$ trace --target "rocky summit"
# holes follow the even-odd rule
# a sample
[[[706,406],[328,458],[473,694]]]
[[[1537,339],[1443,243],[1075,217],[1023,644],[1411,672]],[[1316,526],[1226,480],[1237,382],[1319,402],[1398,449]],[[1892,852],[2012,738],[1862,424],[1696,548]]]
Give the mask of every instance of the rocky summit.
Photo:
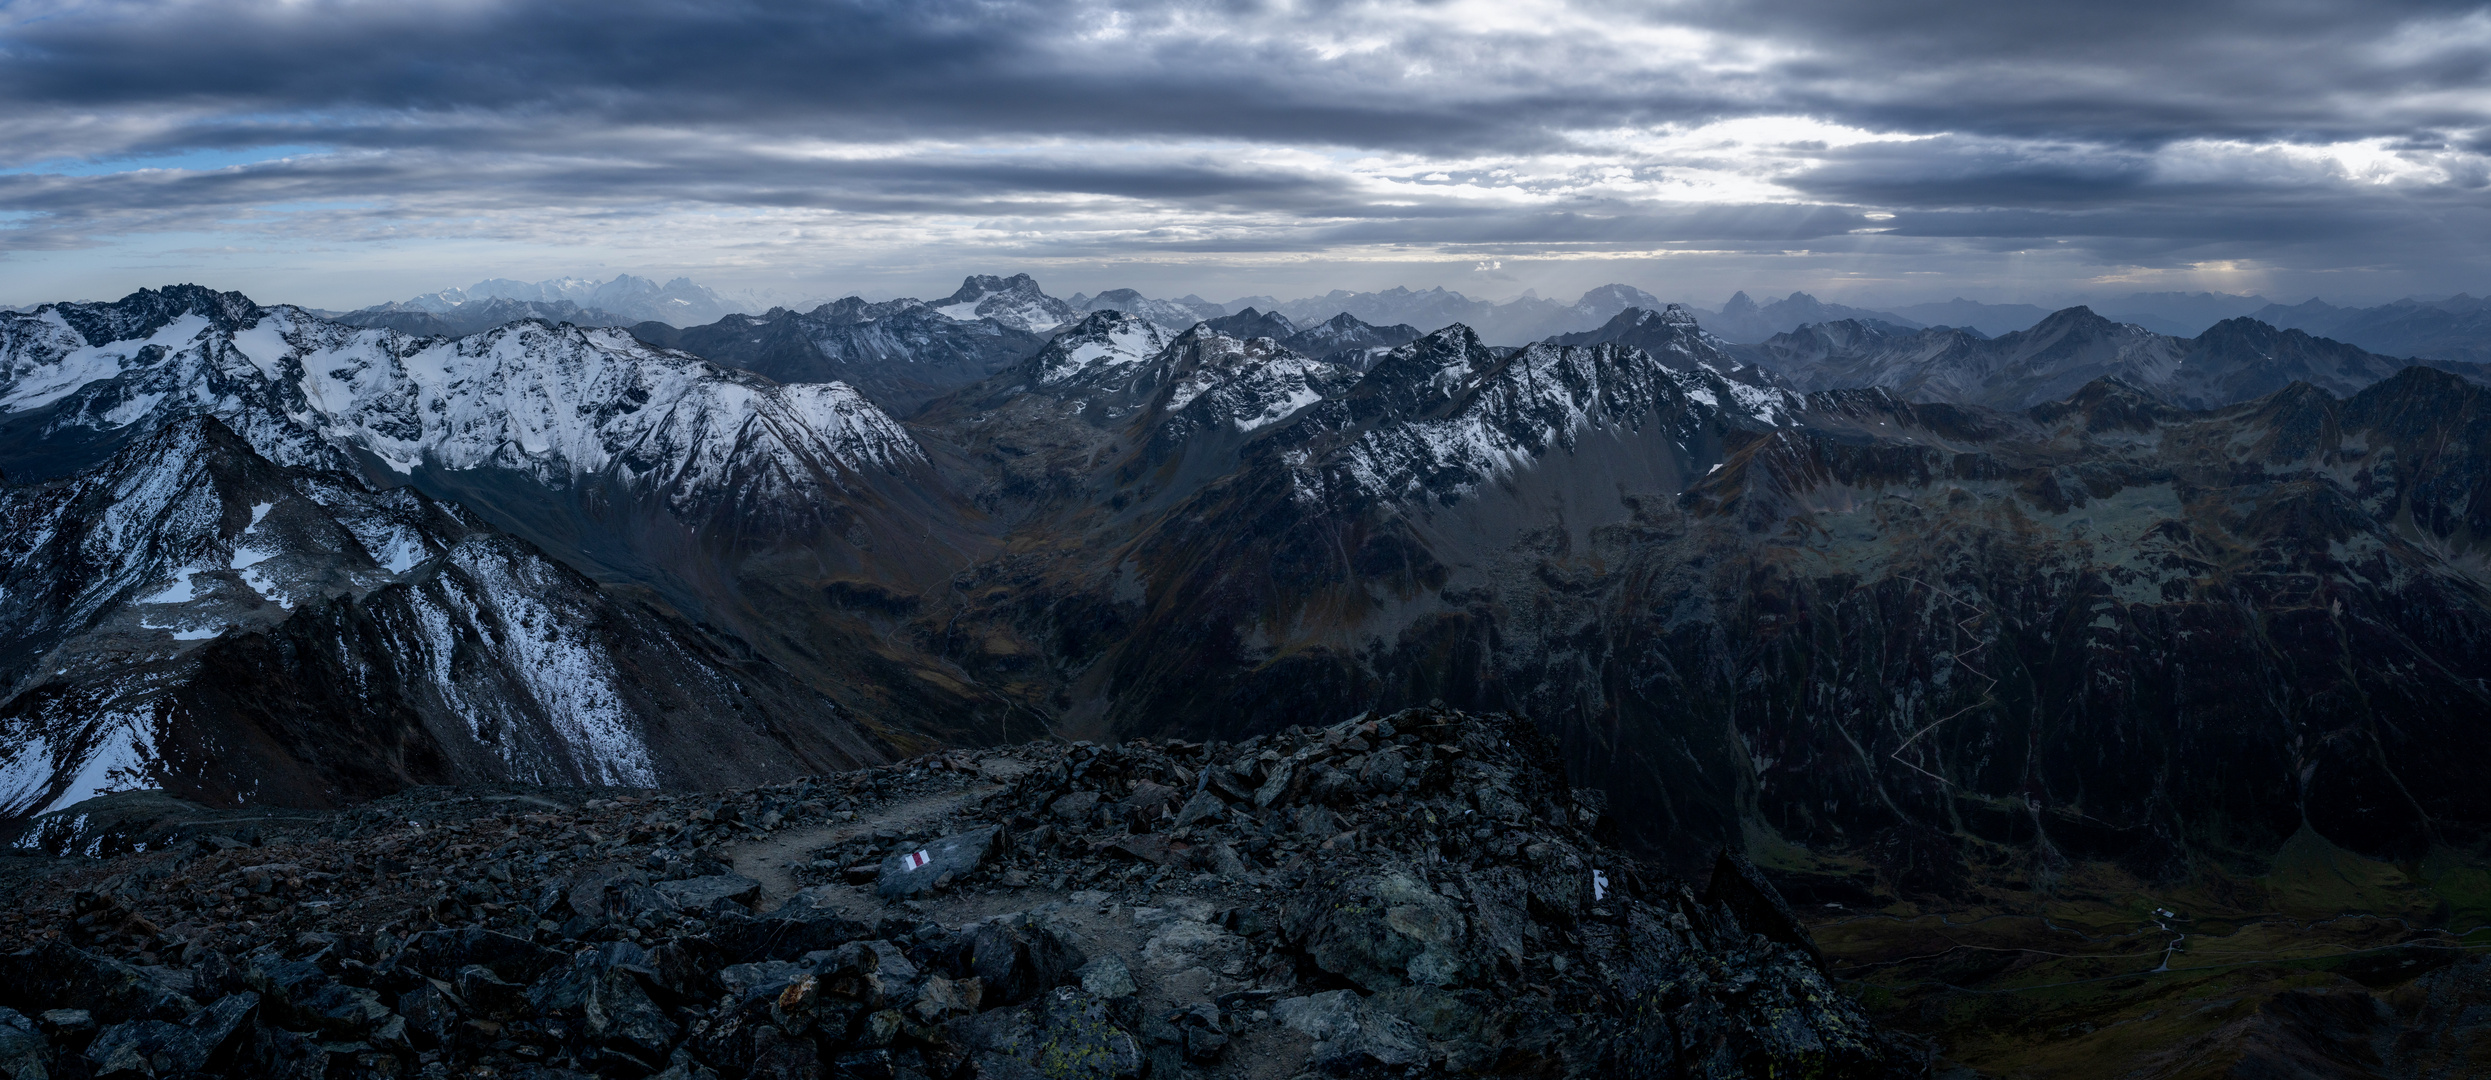
[[[1233,742],[1041,743],[939,754],[777,785],[698,795],[564,788],[419,789],[345,811],[256,814],[209,810],[150,794],[115,796],[38,822],[38,847],[91,860],[18,856],[0,939],[0,1071],[15,1077],[835,1077],[1746,1076],[1928,1076],[1927,1048],[1879,1028],[1833,984],[1791,910],[1750,865],[1725,853],[1704,883],[1666,877],[1607,845],[1603,798],[1566,783],[1552,743],[1521,719],[1421,709]]]

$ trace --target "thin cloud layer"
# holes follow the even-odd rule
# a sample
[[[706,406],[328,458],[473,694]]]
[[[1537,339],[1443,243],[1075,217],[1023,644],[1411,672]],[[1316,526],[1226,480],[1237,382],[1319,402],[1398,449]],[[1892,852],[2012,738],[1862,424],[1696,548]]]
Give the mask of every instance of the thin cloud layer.
[[[31,301],[53,282],[142,285],[179,266],[204,279],[396,265],[435,276],[457,260],[524,260],[548,268],[620,258],[715,278],[847,285],[1018,265],[1125,280],[1145,271],[1177,293],[1211,279],[1322,284],[1327,268],[1408,266],[1412,283],[1455,279],[1480,256],[1574,280],[1855,282],[1868,290],[1999,293],[2003,258],[2023,291],[2107,280],[2164,280],[2368,294],[2484,288],[2491,206],[2491,10],[2479,4],[2313,3],[2018,5],[1925,2],[1595,3],[682,3],[75,2],[0,3],[0,288]]]

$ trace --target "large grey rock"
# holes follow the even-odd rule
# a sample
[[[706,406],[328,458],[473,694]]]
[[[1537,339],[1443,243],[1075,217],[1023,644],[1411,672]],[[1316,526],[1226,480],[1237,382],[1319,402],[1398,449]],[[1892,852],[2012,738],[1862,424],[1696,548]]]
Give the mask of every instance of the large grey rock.
[[[1082,990],[1102,999],[1115,1000],[1134,996],[1138,989],[1126,965],[1114,954],[1105,954],[1084,965],[1077,973]]]
[[[1195,793],[1178,811],[1173,827],[1184,828],[1203,822],[1218,822],[1225,819],[1227,811],[1226,801],[1207,789]]]
[[[1049,805],[1050,812],[1066,822],[1077,824],[1087,821],[1100,802],[1100,794],[1095,791],[1083,790],[1068,793],[1053,800]]]
[[[1346,874],[1320,878],[1291,898],[1283,909],[1283,930],[1317,965],[1374,992],[1414,983],[1441,987],[1462,982],[1472,966],[1464,956],[1465,920],[1451,901],[1405,870],[1378,875]]]
[[[760,893],[760,883],[741,874],[726,873],[673,881],[656,882],[650,887],[680,909],[688,911],[701,911],[718,902],[725,901],[741,904],[748,903]]]
[[[1165,974],[1196,967],[1232,975],[1241,973],[1254,954],[1252,943],[1205,921],[1181,917],[1169,920],[1152,932],[1142,951],[1142,962],[1146,968]]]
[[[808,973],[807,966],[793,962],[775,960],[726,966],[717,973],[716,981],[737,1003],[768,995],[775,995]]]
[[[179,1076],[199,1071],[243,1029],[259,1002],[258,995],[247,991],[228,996],[178,1022],[138,1019],[104,1028],[86,1050],[86,1056],[97,1078]]]
[[[1273,1004],[1271,1011],[1276,1021],[1314,1040],[1310,1064],[1325,1069],[1355,1068],[1370,1062],[1388,1067],[1418,1064],[1427,1058],[1424,1036],[1406,1021],[1372,1006],[1352,990],[1338,990],[1301,997],[1287,998]]]
[[[0,1005],[30,1012],[73,1007],[90,1012],[98,1023],[108,1024],[137,1019],[179,1020],[199,1008],[194,1000],[170,991],[135,966],[90,953],[56,941],[15,953],[0,954]]]
[[[998,831],[992,826],[933,841],[919,848],[893,855],[881,863],[876,893],[885,899],[900,899],[930,891],[947,873],[955,878],[964,877],[979,866],[990,852]]]
[[[1725,848],[1717,853],[1714,869],[1703,897],[1705,904],[1725,904],[1741,927],[1752,933],[1761,933],[1769,939],[1798,948],[1821,965],[1823,956],[1793,909],[1748,858]]]
[[[984,984],[988,1004],[1015,1004],[1075,978],[1088,959],[1074,941],[1074,935],[1025,912],[991,918],[962,929],[970,947],[969,968]]]
[[[630,943],[616,942],[576,954],[568,967],[552,972],[528,988],[528,1002],[538,1015],[581,1020],[584,1033],[593,1042],[630,1051],[648,1060],[662,1060],[681,1030],[647,995],[639,976],[649,971],[645,951]]]
[[[897,946],[887,941],[850,942],[840,947],[821,967],[822,976],[832,984],[852,987],[854,996],[876,1010],[901,1008],[914,1001],[922,973]]]
[[[49,1043],[34,1021],[12,1009],[0,1007],[0,1074],[16,1080],[48,1080],[48,1071],[45,1064],[50,1055]]]
[[[561,953],[514,936],[480,928],[425,931],[412,935],[390,961],[393,965],[445,980],[467,965],[484,965],[504,980],[525,985],[567,961]]]

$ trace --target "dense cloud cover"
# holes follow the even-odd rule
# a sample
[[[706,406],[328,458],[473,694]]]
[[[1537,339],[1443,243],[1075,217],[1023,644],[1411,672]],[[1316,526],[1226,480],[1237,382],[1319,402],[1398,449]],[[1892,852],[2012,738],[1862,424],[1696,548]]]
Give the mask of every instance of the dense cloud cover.
[[[1510,0],[1342,3],[835,2],[28,0],[0,9],[0,300],[40,299],[49,281],[150,283],[175,266],[262,276],[398,265],[432,288],[479,274],[607,264],[757,281],[918,283],[969,269],[1033,268],[1061,284],[1316,284],[1345,267],[1407,266],[1413,283],[1457,280],[1474,263],[1571,281],[1871,283],[1885,295],[2012,292],[2111,281],[2365,296],[2484,288],[2491,205],[2491,10],[2480,4],[2325,2],[2006,4],[1931,0],[1515,3]]]

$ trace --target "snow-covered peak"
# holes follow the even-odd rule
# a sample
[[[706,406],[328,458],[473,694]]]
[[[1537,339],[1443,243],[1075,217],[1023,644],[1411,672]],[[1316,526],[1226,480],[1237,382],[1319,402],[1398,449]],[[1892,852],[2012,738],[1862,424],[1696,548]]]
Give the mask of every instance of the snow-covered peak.
[[[1375,361],[1350,398],[1353,414],[1363,421],[1389,417],[1415,417],[1443,405],[1464,390],[1477,377],[1498,367],[1499,357],[1467,326],[1457,323],[1391,350]]]
[[[1209,423],[1224,423],[1245,433],[1281,422],[1302,409],[1346,388],[1354,376],[1342,367],[1306,358],[1265,337],[1238,339],[1201,326],[1177,338],[1158,362],[1166,366],[1167,397],[1162,408],[1171,414],[1192,408],[1198,417]]]
[[[1390,351],[1343,399],[1343,443],[1320,456],[1306,455],[1292,463],[1298,498],[1312,502],[1349,496],[1407,502],[1452,502],[1553,452],[1575,452],[1586,432],[1634,430],[1655,422],[1681,429],[1712,422],[1754,427],[1785,425],[1801,401],[1787,391],[1737,383],[1708,368],[1678,369],[1633,346],[1536,344],[1501,356],[1458,325]]]
[[[397,471],[494,468],[520,471],[561,487],[597,475],[658,494],[678,510],[724,498],[757,494],[810,498],[845,474],[906,469],[923,460],[921,450],[895,421],[843,383],[786,385],[643,344],[618,330],[519,322],[461,339],[428,339],[331,323],[294,308],[275,308],[237,329],[222,329],[196,313],[156,327],[144,337],[87,345],[68,331],[59,311],[0,316],[8,364],[0,374],[0,418],[27,417],[47,431],[105,433],[198,412],[218,416],[266,456],[283,464],[338,468],[360,457]]]
[[[1067,303],[1044,293],[1028,274],[1017,274],[1007,278],[989,275],[970,275],[952,296],[934,304],[935,309],[947,317],[961,321],[989,318],[1024,331],[1037,332],[1050,329],[1071,321],[1079,314]]]
[[[1298,331],[1298,339],[1307,345],[1329,348],[1358,347],[1377,329],[1344,311],[1325,321]]]
[[[1170,332],[1180,332],[1205,319],[1216,318],[1226,313],[1222,306],[1194,298],[1176,301],[1163,300],[1147,297],[1132,289],[1106,290],[1095,296],[1076,296],[1069,306],[1078,311],[1116,310],[1143,318]]]
[[[1029,363],[1033,382],[1039,385],[1104,387],[1121,380],[1166,347],[1168,339],[1159,326],[1141,316],[1111,309],[1092,312],[1073,328],[1059,335]]]

